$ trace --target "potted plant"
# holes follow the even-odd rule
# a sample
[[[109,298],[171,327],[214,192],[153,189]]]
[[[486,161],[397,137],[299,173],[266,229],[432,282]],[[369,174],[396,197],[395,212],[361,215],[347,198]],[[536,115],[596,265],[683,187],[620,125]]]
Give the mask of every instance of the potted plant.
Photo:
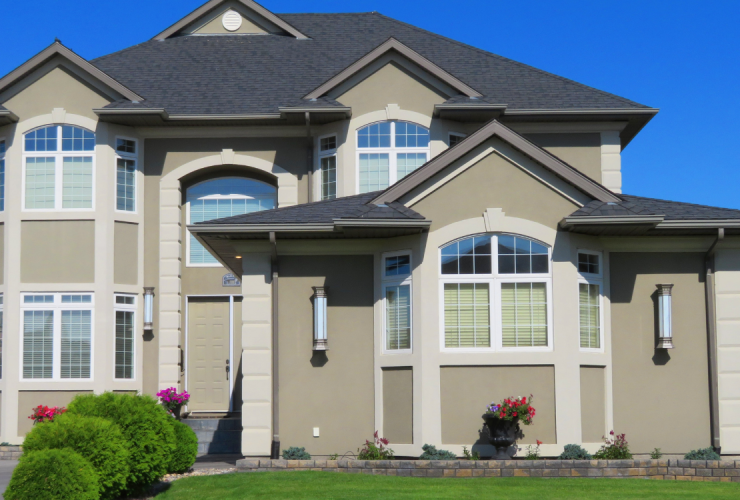
[[[499,403],[491,403],[482,417],[489,431],[489,441],[496,448],[496,453],[491,459],[498,460],[509,460],[516,452],[516,447],[511,454],[510,449],[514,446],[518,437],[523,437],[519,424],[531,425],[536,410],[531,406],[532,396],[528,397],[508,398]]]
[[[157,393],[157,397],[160,399],[161,403],[168,412],[178,420],[180,420],[180,413],[183,406],[186,405],[189,400],[190,396],[186,391],[178,393],[176,388],[172,387],[171,388],[165,389]]]

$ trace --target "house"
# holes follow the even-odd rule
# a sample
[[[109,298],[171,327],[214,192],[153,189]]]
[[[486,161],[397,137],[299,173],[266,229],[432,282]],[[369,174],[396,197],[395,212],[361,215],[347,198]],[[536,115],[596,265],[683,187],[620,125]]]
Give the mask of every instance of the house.
[[[622,194],[621,152],[658,111],[377,14],[275,14],[251,0],[211,0],[149,41],[88,62],[58,41],[0,80],[0,223],[3,318],[0,440],[20,444],[29,427],[32,406],[64,404],[84,392],[188,390],[188,421],[203,431],[203,451],[236,451],[248,456],[268,456],[290,446],[302,446],[315,456],[354,451],[377,429],[399,456],[418,456],[427,442],[461,454],[464,446],[488,450],[479,433],[486,404],[511,396],[533,394],[537,415],[521,443],[543,442],[542,455],[555,456],[570,442],[595,450],[610,429],[626,433],[634,453],[681,453],[711,445],[726,454],[740,454],[740,311],[740,211]]]

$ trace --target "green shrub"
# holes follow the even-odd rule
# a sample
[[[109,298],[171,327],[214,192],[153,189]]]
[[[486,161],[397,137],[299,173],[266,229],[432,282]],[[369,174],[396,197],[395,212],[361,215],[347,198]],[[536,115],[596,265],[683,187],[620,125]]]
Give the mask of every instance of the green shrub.
[[[306,452],[304,447],[291,447],[286,450],[283,450],[282,455],[283,459],[288,460],[311,460],[311,455],[307,452]]]
[[[456,455],[450,451],[444,450],[437,450],[435,446],[427,444],[422,446],[423,454],[418,458],[421,460],[456,460]]]
[[[592,456],[584,449],[580,445],[574,444],[565,445],[564,450],[558,458],[562,460],[591,460]]]
[[[720,455],[715,452],[712,448],[703,448],[705,449],[692,450],[685,455],[683,459],[690,460],[719,460],[721,459]]]
[[[388,439],[379,437],[378,431],[375,431],[374,436],[374,442],[367,440],[362,449],[358,449],[358,453],[357,460],[389,460],[394,458],[394,451],[388,447],[389,443]]]
[[[25,451],[13,473],[8,487],[4,494],[5,500],[96,500],[100,498],[99,491],[98,476],[90,462],[85,459],[77,453],[69,449],[49,449],[38,451]]]
[[[654,448],[654,449],[650,454],[651,459],[658,459],[662,458],[663,454],[660,448]]]
[[[129,470],[129,455],[128,446],[119,427],[110,421],[102,418],[67,414],[57,416],[53,421],[36,425],[26,437],[23,446],[25,452],[68,448],[73,450],[89,461],[98,475],[101,499],[116,499],[124,493]]]
[[[615,435],[613,429],[610,433],[610,438],[604,438],[604,444],[596,454],[594,454],[593,458],[602,460],[617,459],[631,459],[632,457],[625,434]]]
[[[198,450],[198,440],[194,431],[189,426],[171,418],[175,437],[176,449],[172,454],[169,469],[169,473],[179,473],[187,471],[194,464]]]
[[[130,453],[129,476],[126,489],[128,494],[139,493],[168,472],[172,454],[176,448],[172,419],[161,405],[148,395],[134,395],[107,392],[99,395],[79,395],[69,404],[68,413],[73,414],[106,418],[118,425],[127,441]]]

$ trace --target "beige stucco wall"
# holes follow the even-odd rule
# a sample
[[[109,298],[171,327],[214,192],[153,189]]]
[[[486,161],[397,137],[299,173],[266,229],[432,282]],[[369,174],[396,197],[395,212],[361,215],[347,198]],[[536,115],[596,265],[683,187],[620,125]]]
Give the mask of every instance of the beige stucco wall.
[[[324,256],[310,257],[292,256],[280,258],[279,300],[280,398],[280,436],[283,447],[295,446],[304,447],[313,455],[325,455],[353,451],[374,433],[373,319],[373,259],[369,256]],[[329,350],[324,353],[312,351],[313,327],[312,286],[329,286],[327,319]],[[313,427],[320,427],[320,438],[313,438]]]
[[[219,5],[218,8],[207,14],[184,29],[182,33],[213,34],[253,34],[276,33],[281,31],[276,25],[257,14],[240,2],[232,0]],[[228,31],[223,27],[222,20],[222,15],[229,10],[233,10],[241,14],[242,18],[242,26],[236,31]]]
[[[95,279],[95,221],[23,221],[21,225],[21,283],[92,283]]]
[[[582,366],[580,370],[581,412],[582,438],[583,442],[591,443],[599,442],[606,433],[606,405],[605,382],[605,369],[602,367],[588,367]]]
[[[18,391],[18,436],[24,436],[33,428],[33,421],[27,417],[32,414],[34,408],[40,405],[66,407],[79,394],[88,394],[92,391]]]
[[[611,253],[611,275],[614,414],[614,431],[626,434],[633,452],[646,453],[658,446],[665,453],[684,453],[692,449],[710,446],[710,434],[706,328],[703,254],[699,253]],[[656,350],[656,285],[660,283],[673,283],[673,335],[675,348],[671,350]]]
[[[600,184],[602,180],[601,163],[601,135],[597,133],[538,133],[534,134],[525,134],[526,138],[579,170]]]
[[[145,221],[143,230],[144,242],[143,266],[144,270],[144,287],[155,287],[153,306],[153,318],[154,330],[149,333],[145,333],[143,337],[143,392],[154,396],[158,391],[159,371],[158,367],[159,349],[159,329],[160,325],[159,304],[159,294],[157,289],[159,285],[159,236],[160,232],[159,221],[159,176],[146,169],[144,180],[144,209]]]
[[[97,121],[97,117],[92,110],[96,108],[101,108],[109,104],[110,100],[104,96],[95,88],[62,66],[57,66],[41,76],[35,81],[2,104],[7,108],[14,112],[21,120],[50,113],[55,108],[63,108],[69,113],[74,113]]]
[[[335,98],[343,104],[352,108],[354,116],[359,116],[369,112],[385,109],[388,104],[398,104],[400,108],[431,116],[435,104],[441,104],[447,100],[446,96],[416,75],[394,62],[390,62],[358,83],[353,87]]]
[[[532,426],[521,426],[525,436],[520,442],[526,444],[539,440],[547,444],[556,443],[555,414],[555,374],[552,366],[473,366],[469,367],[441,367],[441,388],[442,440],[443,444],[488,445],[487,439],[481,440],[479,433],[483,426],[483,421],[481,417],[491,402],[498,402],[510,396],[525,396],[534,395],[533,404],[537,411]]]
[[[138,235],[139,231],[139,224],[116,222],[114,225],[114,283],[119,284],[136,284],[138,281],[138,265],[139,257],[138,253],[139,241]]]
[[[383,395],[383,436],[393,444],[413,444],[413,368],[399,367],[395,368],[389,367],[382,370]]]
[[[489,207],[501,207],[508,216],[522,218],[555,228],[562,218],[578,209],[577,205],[514,164],[510,160],[492,152],[424,198],[409,206],[432,221],[431,229],[435,230],[455,222],[481,216]],[[475,157],[473,152],[446,169],[438,177],[448,175]],[[547,174],[541,167],[531,166],[537,174]],[[554,180],[556,186],[565,184]],[[414,196],[413,192],[405,198],[410,199]]]

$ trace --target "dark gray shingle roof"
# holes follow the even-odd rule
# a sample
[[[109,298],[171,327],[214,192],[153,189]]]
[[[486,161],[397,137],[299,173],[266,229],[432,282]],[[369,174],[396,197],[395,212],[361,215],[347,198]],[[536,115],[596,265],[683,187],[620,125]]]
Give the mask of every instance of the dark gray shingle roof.
[[[377,192],[363,194],[263,211],[209,221],[201,224],[331,224],[336,219],[384,219],[407,220],[424,220],[423,216],[399,203],[391,203],[386,206],[369,204],[367,203],[380,193]]]
[[[645,109],[643,105],[575,82],[429,32],[376,13],[354,14],[283,14],[283,19],[311,38],[307,40],[275,35],[251,36],[185,36],[147,42],[92,61],[94,65],[145,98],[147,107],[163,107],[171,114],[231,114],[276,113],[281,106],[294,106],[305,95],[390,38],[395,38],[481,93],[485,102],[508,105],[508,109]]]
[[[665,220],[707,220],[730,219],[740,219],[740,210],[715,207],[627,195],[618,195],[625,201],[618,203],[605,203],[598,201],[593,201],[572,214],[571,217],[597,216],[602,217],[621,217],[655,215],[665,216]]]

